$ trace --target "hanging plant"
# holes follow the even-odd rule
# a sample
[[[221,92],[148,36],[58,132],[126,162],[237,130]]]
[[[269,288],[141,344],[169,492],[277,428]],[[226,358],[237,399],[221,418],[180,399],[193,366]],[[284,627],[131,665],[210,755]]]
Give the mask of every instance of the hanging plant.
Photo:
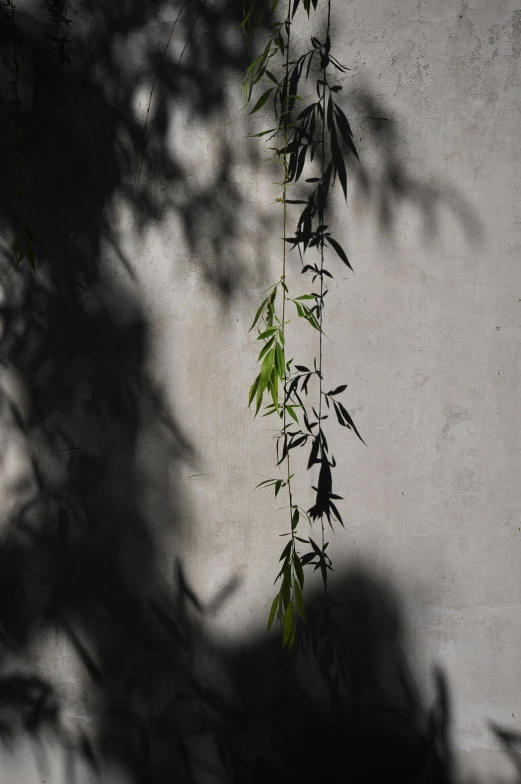
[[[271,149],[282,168],[281,193],[283,234],[280,277],[258,308],[250,330],[256,330],[261,349],[258,356],[259,370],[249,392],[249,403],[258,415],[279,417],[281,426],[277,439],[277,463],[283,475],[262,482],[257,487],[272,488],[276,496],[285,491],[288,499],[288,541],[280,556],[280,570],[275,581],[279,586],[268,618],[268,632],[276,620],[283,626],[283,647],[291,648],[296,643],[298,617],[306,621],[303,595],[305,567],[311,566],[321,574],[327,616],[333,600],[328,591],[328,574],[333,568],[327,551],[326,524],[332,529],[335,522],[344,525],[337,503],[342,498],[333,491],[333,472],[337,465],[326,436],[326,420],[333,413],[339,426],[351,431],[363,440],[341,397],[347,386],[344,382],[326,390],[323,368],[324,307],[328,281],[332,280],[331,254],[351,269],[345,250],[333,235],[326,218],[331,190],[338,182],[347,201],[347,166],[358,157],[350,124],[336,97],[343,87],[335,82],[335,75],[347,70],[331,52],[331,0],[323,3],[327,17],[324,37],[311,36],[309,49],[301,54],[295,53],[291,32],[299,8],[309,19],[319,0],[289,0],[284,20],[273,19],[280,2],[271,2],[271,32],[261,54],[251,63],[244,77],[245,98],[249,104],[258,83],[268,85],[255,100],[251,114],[259,112],[270,102],[273,107],[274,121],[269,128],[253,135],[272,143]],[[286,329],[291,313],[317,336],[317,355],[311,368],[294,362],[287,345]],[[318,477],[312,487],[316,498],[311,508],[304,510],[294,497],[291,459],[294,449],[308,449],[308,468]],[[302,273],[310,283],[310,292],[296,294],[288,290],[287,269],[289,251],[297,250]],[[266,4],[254,0],[244,4],[242,26],[247,34],[264,19]],[[301,180],[306,166],[316,170],[304,180],[309,189],[305,198],[289,198],[289,189]],[[301,87],[314,79],[317,98],[302,109]],[[320,523],[320,537],[302,535],[301,523]],[[288,231],[288,212],[295,205],[301,209],[293,234]],[[319,261],[307,262],[310,249],[316,249]],[[319,645],[320,629],[311,638],[316,653]],[[317,404],[311,404],[312,390]]]

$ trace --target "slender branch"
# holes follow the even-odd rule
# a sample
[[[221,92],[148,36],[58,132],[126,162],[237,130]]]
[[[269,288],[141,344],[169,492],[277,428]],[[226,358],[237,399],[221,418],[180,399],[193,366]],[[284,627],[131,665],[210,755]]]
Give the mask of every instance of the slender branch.
[[[324,264],[325,242],[323,234],[320,244],[320,289],[319,312],[319,323],[320,327],[319,338],[318,376],[319,380],[318,432],[321,460],[329,459],[324,453],[322,435],[322,410],[323,388],[323,375],[322,371],[323,361],[323,308],[324,286]],[[324,62],[322,79],[323,85],[323,111],[322,134],[322,181],[324,180],[326,167],[325,154],[326,132],[326,110],[327,65],[325,59]],[[331,21],[331,0],[327,0],[327,17],[326,40],[329,38]],[[325,544],[325,532],[324,517],[322,514],[321,519],[322,552],[324,552]],[[324,224],[324,201],[321,201],[319,208],[319,225]],[[324,591],[327,595],[327,587],[324,583]]]
[[[289,78],[291,23],[291,0],[288,0],[288,8],[286,20],[286,27],[287,33],[285,69],[286,87],[283,130],[284,148],[284,154],[283,163],[284,173],[282,199],[283,203],[283,241],[282,264],[283,297],[282,308],[282,335],[285,336],[285,319],[287,294],[286,289],[287,223],[287,205],[286,201],[288,182],[288,172],[287,151],[288,129],[289,85]],[[291,482],[290,457],[289,450],[287,450],[286,460],[287,470],[287,483],[290,508],[290,528],[292,540],[292,552],[295,553],[295,536],[293,526],[293,502]],[[284,437],[286,438],[287,418],[286,402],[287,394],[288,372],[284,352],[284,383],[283,426]]]

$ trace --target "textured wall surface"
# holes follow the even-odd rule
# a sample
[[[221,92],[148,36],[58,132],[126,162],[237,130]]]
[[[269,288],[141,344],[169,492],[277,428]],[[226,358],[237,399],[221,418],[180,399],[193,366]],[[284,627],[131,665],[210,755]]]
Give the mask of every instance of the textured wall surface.
[[[327,312],[326,370],[333,380],[349,379],[348,402],[369,448],[349,438],[335,444],[347,525],[334,537],[337,570],[360,558],[391,577],[403,595],[415,666],[427,684],[434,662],[446,668],[453,694],[458,746],[465,751],[494,748],[487,721],[515,724],[521,717],[521,607],[520,603],[521,501],[518,490],[521,441],[519,395],[521,305],[519,195],[519,95],[520,11],[515,2],[437,2],[336,3],[334,14],[335,41],[351,71],[342,81],[372,185],[367,197],[354,181],[347,211],[336,204],[336,227],[347,245],[356,275],[339,270]],[[224,315],[210,303],[201,280],[189,272],[190,258],[178,262],[184,274],[175,276],[180,296],[171,297],[166,284],[157,298],[159,264],[150,275],[150,306],[155,315],[158,359],[167,381],[170,367],[186,423],[203,457],[202,477],[185,478],[191,513],[190,573],[205,597],[233,574],[241,577],[240,591],[217,625],[220,633],[232,639],[262,625],[268,608],[280,515],[275,504],[250,489],[270,472],[268,427],[250,418],[243,404],[252,373],[252,341],[245,337],[255,300]],[[243,174],[245,191],[262,176],[262,168]],[[261,202],[278,195],[266,176]],[[364,95],[371,95],[378,113],[364,102]],[[386,118],[380,122],[368,118],[375,113]]]
[[[506,781],[513,775],[490,730],[489,722],[521,728],[521,413],[519,399],[521,364],[520,82],[521,12],[518,0],[416,0],[334,0],[333,38],[338,56],[351,69],[341,78],[343,105],[354,127],[365,179],[352,168],[347,209],[337,195],[332,220],[356,273],[337,265],[326,312],[325,370],[332,384],[349,382],[345,401],[368,446],[343,433],[332,435],[345,528],[331,535],[338,586],[360,566],[394,587],[407,658],[426,700],[431,699],[433,667],[445,670],[452,699],[455,740],[464,770],[477,770],[484,779],[503,768]],[[245,405],[255,370],[255,341],[247,332],[263,290],[280,275],[281,221],[277,168],[267,162],[260,141],[245,136],[265,126],[241,112],[241,79],[233,72],[225,80],[225,103],[204,117],[188,109],[181,96],[168,107],[166,139],[194,193],[221,193],[221,199],[189,207],[200,217],[197,242],[189,243],[185,213],[166,204],[156,223],[143,232],[125,199],[115,194],[110,215],[135,278],[123,271],[110,245],[104,247],[104,274],[116,312],[122,292],[142,303],[148,326],[147,365],[193,451],[188,460],[166,464],[144,422],[137,448],[143,476],[151,479],[140,503],[151,524],[161,569],[168,578],[175,559],[182,559],[190,587],[207,607],[231,583],[230,595],[206,621],[210,638],[227,650],[263,635],[285,523],[278,502],[253,487],[273,473],[274,451],[270,421],[254,418]],[[89,722],[92,718],[79,666],[63,640],[44,640],[29,657],[62,684],[70,716]],[[120,54],[128,74],[139,73],[140,38],[122,40]],[[11,468],[2,475],[5,497],[23,462],[23,448],[10,434]],[[145,119],[151,80],[136,78],[133,100],[139,123]],[[152,32],[161,50],[174,11],[166,6]],[[290,332],[298,359],[313,357],[306,333]],[[289,277],[294,290],[302,286],[297,257]],[[217,228],[230,224],[226,247],[217,247]],[[169,527],[169,504],[177,509],[175,533]],[[231,301],[224,298],[218,288],[235,288]],[[302,505],[309,501],[302,481]],[[226,189],[218,184],[226,169]],[[225,203],[231,192],[237,203]]]

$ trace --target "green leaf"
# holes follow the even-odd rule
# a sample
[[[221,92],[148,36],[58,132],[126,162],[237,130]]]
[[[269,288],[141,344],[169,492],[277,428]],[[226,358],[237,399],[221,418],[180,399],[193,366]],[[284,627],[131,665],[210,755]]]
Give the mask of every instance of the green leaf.
[[[250,113],[251,114],[255,113],[261,109],[267,101],[274,88],[270,88],[264,92],[260,97],[253,108]]]
[[[292,515],[292,530],[294,531],[298,524],[300,517],[299,511],[298,508],[295,508]],[[297,557],[295,554],[295,558]]]
[[[267,338],[274,334],[274,333],[278,331],[279,327],[270,327],[258,335],[257,340],[262,340]]]
[[[302,564],[299,557],[295,553],[294,560],[294,567],[296,576],[299,584],[302,589],[304,585],[304,574]]]
[[[291,603],[289,603],[286,608],[284,616],[283,629],[283,640],[282,647],[291,647],[290,641],[293,635],[293,607]]]
[[[282,349],[279,343],[276,343],[275,350],[275,364],[280,379],[283,380],[285,375],[284,369],[285,365],[284,358],[284,354]]]
[[[274,366],[271,373],[269,386],[273,401],[274,406],[277,411],[279,407],[278,396],[278,372],[276,367]]]
[[[268,301],[272,295],[268,296],[268,298],[267,296],[259,307],[257,311],[253,322],[251,327],[249,331],[252,331],[253,329],[256,325]]]
[[[261,350],[258,357],[258,362],[260,362],[271,347],[274,343],[275,337],[272,337],[271,339],[267,341],[263,348]]]
[[[294,302],[298,301],[307,300],[314,300],[316,299],[316,295],[310,294],[305,294],[298,297],[293,300]]]
[[[262,393],[266,387],[267,387],[274,363],[274,350],[272,347],[267,353],[264,358],[261,368],[260,376],[259,391],[262,385]]]
[[[255,8],[256,4],[256,0],[252,0],[252,2],[248,11],[245,15],[240,23],[239,22],[239,27],[243,27],[243,28],[247,25],[248,21],[252,14]]]
[[[286,406],[286,410],[288,413],[296,423],[298,423],[298,419],[293,406],[287,405]]]
[[[268,480],[264,480],[258,484],[255,488],[256,489],[263,487],[269,486],[275,484],[281,480],[273,479],[266,479]]]
[[[274,599],[270,610],[269,617],[267,625],[267,634],[271,628],[277,612],[277,608],[279,603],[279,594],[277,594]]]
[[[277,128],[273,128],[254,134],[250,134],[249,133],[248,138],[258,138],[262,137],[271,133],[275,133],[278,129]]]
[[[280,491],[280,490],[285,483],[283,480],[280,479],[276,481],[275,488],[275,497],[277,497],[277,496]]]
[[[279,563],[280,562],[286,559],[290,552],[292,546],[292,542],[290,541],[289,541],[286,546],[285,546],[279,559]],[[285,565],[283,570],[285,569],[287,565]]]
[[[306,621],[304,600],[301,588],[297,581],[294,584],[294,591],[296,607],[299,614],[302,620]]]
[[[311,326],[315,329],[320,332],[321,330],[320,325],[311,311],[307,306],[303,305],[298,302],[294,301],[299,316],[305,318]]]
[[[353,135],[347,118],[341,108],[337,105],[335,105],[335,111],[338,128],[345,143],[358,160],[360,160],[355,146],[353,140]]]
[[[260,380],[260,374],[259,374],[252,385],[250,389],[248,406],[251,406],[251,404],[255,396]]]
[[[331,145],[331,150],[334,166],[340,180],[341,186],[345,197],[347,200],[347,175],[344,161],[338,141],[336,130],[334,125],[332,125],[330,133]]]

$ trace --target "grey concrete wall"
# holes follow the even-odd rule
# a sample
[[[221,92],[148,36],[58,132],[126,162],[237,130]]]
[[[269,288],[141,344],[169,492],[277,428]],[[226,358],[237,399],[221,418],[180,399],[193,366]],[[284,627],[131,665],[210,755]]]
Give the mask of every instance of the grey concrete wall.
[[[350,71],[339,80],[356,135],[366,181],[353,170],[347,208],[336,198],[333,219],[356,273],[337,267],[326,313],[325,369],[333,383],[348,381],[347,404],[368,446],[341,434],[332,436],[346,525],[331,538],[339,584],[359,564],[392,585],[399,598],[407,658],[427,701],[432,695],[433,666],[445,669],[453,701],[455,741],[464,771],[477,770],[484,780],[501,769],[509,781],[514,773],[498,750],[488,722],[521,727],[521,495],[518,488],[521,454],[519,391],[521,315],[519,188],[521,169],[519,148],[521,17],[518,0],[459,2],[451,0],[333,2],[334,46]],[[284,521],[277,502],[253,487],[274,472],[270,422],[254,419],[246,406],[248,388],[254,376],[255,344],[247,332],[262,291],[279,276],[281,223],[276,170],[256,152],[261,144],[244,137],[258,128],[241,110],[241,86],[236,73],[225,74],[225,104],[202,119],[182,94],[168,108],[167,145],[196,194],[216,185],[231,132],[237,141],[227,176],[238,201],[232,208],[216,201],[201,222],[199,243],[189,245],[178,207],[185,196],[174,191],[174,207],[165,206],[158,220],[143,231],[125,198],[116,193],[108,215],[136,279],[124,271],[112,247],[104,246],[104,279],[115,313],[126,296],[142,303],[148,326],[148,369],[165,395],[182,432],[195,448],[188,460],[167,464],[144,417],[138,452],[143,481],[150,479],[141,501],[158,549],[158,564],[168,580],[176,557],[183,561],[189,583],[205,606],[233,581],[236,587],[223,605],[205,621],[210,638],[229,651],[262,634],[271,598]],[[83,670],[64,640],[39,638],[24,664],[49,672],[66,697],[68,717],[93,722]],[[119,43],[128,74],[137,73],[133,98],[137,120],[145,118],[151,81],[140,74],[141,39],[138,33]],[[24,445],[7,432],[3,495],[24,470]],[[215,226],[241,215],[224,249],[215,247]],[[162,42],[173,11],[166,6],[146,34]],[[232,301],[225,301],[217,289],[231,277],[237,285]],[[294,332],[295,355],[304,358],[313,348]],[[5,386],[16,397],[24,382],[6,375]],[[289,280],[295,290],[302,285],[296,264]],[[308,499],[305,481],[296,484],[304,505]],[[130,556],[126,567],[131,574],[137,558]],[[177,508],[174,534],[168,522]],[[181,34],[171,50],[180,52]]]

